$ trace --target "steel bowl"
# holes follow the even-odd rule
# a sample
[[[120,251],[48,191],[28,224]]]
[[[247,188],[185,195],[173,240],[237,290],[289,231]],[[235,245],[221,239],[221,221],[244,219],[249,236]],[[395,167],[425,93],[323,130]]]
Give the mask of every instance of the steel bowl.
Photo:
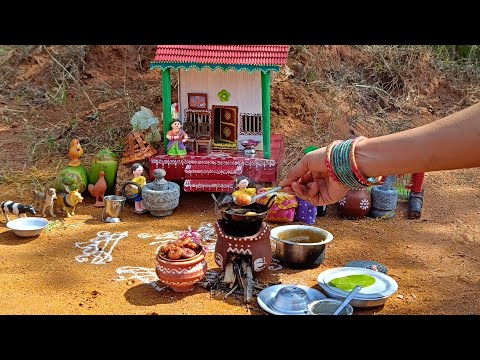
[[[334,299],[322,299],[324,300],[319,300],[308,303],[308,313],[311,315],[332,315],[338,308],[341,305],[342,301]],[[353,307],[349,304],[347,304],[338,315],[353,315]]]
[[[323,229],[314,226],[302,225],[287,225],[275,227],[270,233],[270,238],[275,244],[275,250],[276,258],[281,262],[289,266],[303,268],[315,267],[319,265],[324,261],[325,255],[326,245],[333,240],[333,235],[329,232]],[[296,241],[292,238],[288,238],[288,234],[295,232],[305,234],[309,237],[308,241]],[[308,242],[312,239],[318,239],[321,241],[312,242]]]
[[[294,286],[287,286],[280,289],[276,295],[271,301],[269,305],[274,310],[284,314],[292,315],[299,314],[299,315],[308,313],[308,306],[310,299],[307,293],[304,289]]]
[[[47,226],[49,222],[47,219],[43,218],[29,217],[19,218],[7,222],[6,227],[12,230],[17,236],[22,237],[31,237],[39,235],[43,229]]]

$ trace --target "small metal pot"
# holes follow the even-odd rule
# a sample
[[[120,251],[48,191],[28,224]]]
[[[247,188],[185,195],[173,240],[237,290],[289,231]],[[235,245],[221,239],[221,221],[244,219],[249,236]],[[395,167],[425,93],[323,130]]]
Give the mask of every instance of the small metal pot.
[[[329,232],[323,229],[317,227],[304,225],[288,225],[284,226],[279,226],[271,230],[270,237],[275,243],[275,250],[276,258],[281,262],[291,267],[306,268],[319,266],[324,261],[325,255],[326,245],[333,240],[333,235]],[[293,230],[300,230],[306,234],[310,233],[315,236],[323,238],[323,240],[319,242],[298,242],[290,241],[282,237],[282,232],[292,231]]]

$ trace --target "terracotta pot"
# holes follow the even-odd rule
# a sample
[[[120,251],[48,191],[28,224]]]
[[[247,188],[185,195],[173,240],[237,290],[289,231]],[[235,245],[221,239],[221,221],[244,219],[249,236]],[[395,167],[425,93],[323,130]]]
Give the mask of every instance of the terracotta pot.
[[[371,207],[371,194],[365,189],[360,190],[356,190],[350,189],[347,193],[345,197],[340,200],[337,204],[338,212],[340,216],[350,219],[358,219],[363,217],[367,215]]]
[[[190,259],[178,260],[169,260],[164,258],[157,254],[156,259],[158,263],[156,267],[156,273],[159,279],[166,285],[170,287],[177,292],[188,292],[193,290],[195,284],[203,278],[207,270],[207,265],[205,259],[205,252],[203,248],[200,253]]]

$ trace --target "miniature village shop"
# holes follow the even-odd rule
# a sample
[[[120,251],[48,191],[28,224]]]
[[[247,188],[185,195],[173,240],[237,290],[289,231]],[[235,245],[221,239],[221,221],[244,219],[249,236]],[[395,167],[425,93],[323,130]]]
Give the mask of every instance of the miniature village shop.
[[[288,53],[288,46],[280,45],[158,45],[154,61],[150,64],[151,69],[159,68],[162,72],[163,114],[165,147],[149,159],[151,172],[159,167],[166,170],[168,180],[184,180],[184,191],[227,192],[233,191],[235,177],[242,175],[257,183],[273,183],[278,180],[285,151],[283,135],[270,133],[270,91],[271,73],[279,70],[280,66],[286,64]],[[170,68],[178,72],[178,104],[171,105],[171,89]],[[187,140],[182,136],[174,136],[180,134],[189,136]]]

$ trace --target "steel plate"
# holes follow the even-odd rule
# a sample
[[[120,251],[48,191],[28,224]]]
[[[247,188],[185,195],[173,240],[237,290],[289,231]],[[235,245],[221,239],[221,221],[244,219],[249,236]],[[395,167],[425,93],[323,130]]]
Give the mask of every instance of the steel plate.
[[[330,298],[343,299],[348,295],[349,291],[344,291],[328,284],[330,281],[336,278],[352,275],[368,275],[374,277],[376,281],[371,286],[365,287],[354,298],[351,303],[353,307],[371,307],[384,304],[387,299],[398,290],[398,285],[394,279],[389,276],[379,272],[364,268],[350,267],[341,267],[327,270],[318,275],[317,280],[320,286]]]
[[[291,315],[286,313],[276,311],[270,307],[273,299],[281,288],[288,286],[293,286],[297,287],[306,291],[308,296],[311,301],[326,299],[326,296],[318,290],[302,285],[296,285],[280,284],[265,288],[259,293],[257,297],[257,301],[259,305],[262,309],[268,313],[276,315]],[[307,315],[309,312],[304,312],[306,313],[301,315]]]

